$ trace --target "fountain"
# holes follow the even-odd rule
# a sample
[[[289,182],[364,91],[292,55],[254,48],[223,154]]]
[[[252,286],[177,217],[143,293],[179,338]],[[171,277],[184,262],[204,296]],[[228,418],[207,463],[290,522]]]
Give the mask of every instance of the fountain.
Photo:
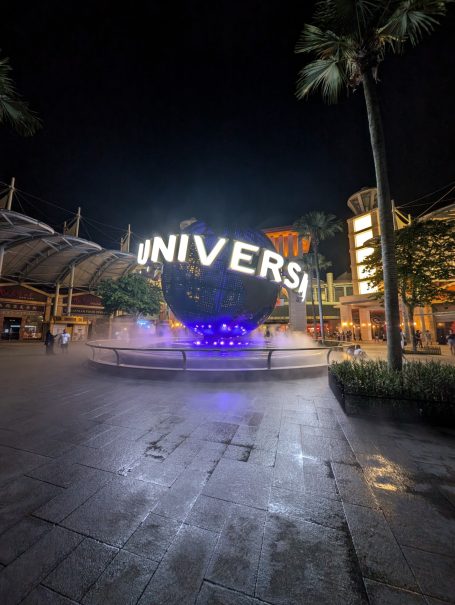
[[[261,231],[241,228],[227,229],[221,234],[216,233],[203,222],[195,220],[185,225],[180,236],[169,236],[167,245],[160,237],[149,240],[140,249],[138,257],[142,265],[148,263],[150,251],[152,261],[162,260],[161,282],[164,298],[175,316],[187,330],[184,337],[164,335],[140,338],[129,342],[109,341],[88,343],[93,353],[92,363],[99,367],[114,368],[118,371],[131,370],[135,372],[157,377],[180,375],[217,378],[262,377],[273,374],[287,377],[326,368],[330,349],[320,346],[305,335],[285,335],[266,338],[259,328],[271,314],[282,286],[298,288],[304,300],[306,284],[305,275],[297,263],[292,263],[284,270],[284,260],[275,250],[271,242]]]

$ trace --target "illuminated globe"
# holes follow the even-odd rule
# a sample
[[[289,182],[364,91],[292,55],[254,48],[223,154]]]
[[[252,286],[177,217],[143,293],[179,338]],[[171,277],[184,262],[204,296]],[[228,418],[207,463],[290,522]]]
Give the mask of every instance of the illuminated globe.
[[[281,285],[266,280],[232,271],[228,269],[232,246],[232,241],[237,240],[274,251],[272,243],[261,231],[250,229],[228,229],[221,233],[215,233],[202,222],[197,221],[184,228],[183,233],[204,236],[207,251],[211,251],[220,236],[230,240],[210,267],[201,265],[194,243],[190,241],[186,263],[163,263],[162,286],[164,298],[177,319],[197,334],[227,338],[246,334],[261,325],[273,311]]]

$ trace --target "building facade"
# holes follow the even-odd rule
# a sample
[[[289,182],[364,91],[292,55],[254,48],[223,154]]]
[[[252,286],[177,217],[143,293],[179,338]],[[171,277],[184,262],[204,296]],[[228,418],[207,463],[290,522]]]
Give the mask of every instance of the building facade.
[[[341,330],[350,330],[364,341],[381,340],[386,339],[386,329],[384,308],[380,300],[375,296],[377,289],[370,286],[369,277],[364,264],[365,258],[371,254],[373,250],[368,244],[369,240],[381,236],[377,203],[377,190],[373,188],[365,188],[352,195],[347,203],[354,216],[347,219],[350,258],[353,290],[352,295],[340,297]],[[414,318],[415,328],[429,334],[430,341],[445,343],[445,336],[452,328],[455,332],[455,306],[447,304],[437,304],[418,309]],[[421,218],[445,220],[452,219],[455,213],[455,203]],[[412,218],[401,213],[398,209],[394,208],[394,221],[395,229],[400,229],[410,224]],[[401,313],[401,327],[410,339],[409,329]],[[448,284],[448,288],[455,287]]]

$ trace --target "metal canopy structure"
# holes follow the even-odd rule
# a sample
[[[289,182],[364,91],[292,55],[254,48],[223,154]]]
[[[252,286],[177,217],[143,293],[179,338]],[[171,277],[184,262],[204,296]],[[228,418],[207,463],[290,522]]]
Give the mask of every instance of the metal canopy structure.
[[[22,214],[9,210],[0,210],[0,279],[6,282],[53,287],[57,285],[63,287],[93,290],[101,280],[112,278],[115,279],[134,270],[137,266],[137,260],[132,254],[104,249],[96,243],[72,236],[58,233],[48,225]]]

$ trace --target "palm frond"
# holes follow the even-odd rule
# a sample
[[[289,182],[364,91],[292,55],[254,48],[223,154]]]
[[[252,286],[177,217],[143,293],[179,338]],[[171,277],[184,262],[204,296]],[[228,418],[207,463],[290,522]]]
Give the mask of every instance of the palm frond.
[[[430,34],[439,23],[439,18],[445,16],[447,9],[447,5],[450,0],[403,0],[395,4],[394,10],[389,14],[385,16],[385,23],[378,28],[378,35],[383,41],[391,46],[393,50],[397,51],[401,50],[404,43],[409,40],[412,45],[417,45],[425,34]]]
[[[320,89],[323,99],[330,104],[336,102],[343,87],[347,85],[347,80],[345,66],[342,61],[332,58],[328,59],[318,59],[306,65],[299,73],[297,82],[296,95],[298,99],[302,99],[314,92]]]
[[[294,222],[294,226],[302,232],[310,235],[313,241],[317,243],[328,238],[333,236],[338,232],[342,231],[343,227],[341,222],[335,215],[326,213],[321,211],[311,211],[301,217]]]
[[[27,136],[34,134],[41,126],[41,122],[34,112],[30,109],[28,105],[20,96],[17,92],[10,76],[12,70],[7,57],[0,60],[0,123],[9,123],[20,135]]]
[[[317,57],[322,59],[333,58],[340,58],[343,53],[351,51],[352,42],[348,37],[338,36],[335,32],[328,30],[324,30],[314,25],[306,24],[302,31],[295,47],[295,53],[314,53]]]
[[[314,16],[315,22],[325,27],[330,27],[343,34],[352,34],[355,32],[361,38],[368,29],[371,22],[375,17],[379,11],[383,9],[384,1],[378,0],[319,0],[316,4]]]

